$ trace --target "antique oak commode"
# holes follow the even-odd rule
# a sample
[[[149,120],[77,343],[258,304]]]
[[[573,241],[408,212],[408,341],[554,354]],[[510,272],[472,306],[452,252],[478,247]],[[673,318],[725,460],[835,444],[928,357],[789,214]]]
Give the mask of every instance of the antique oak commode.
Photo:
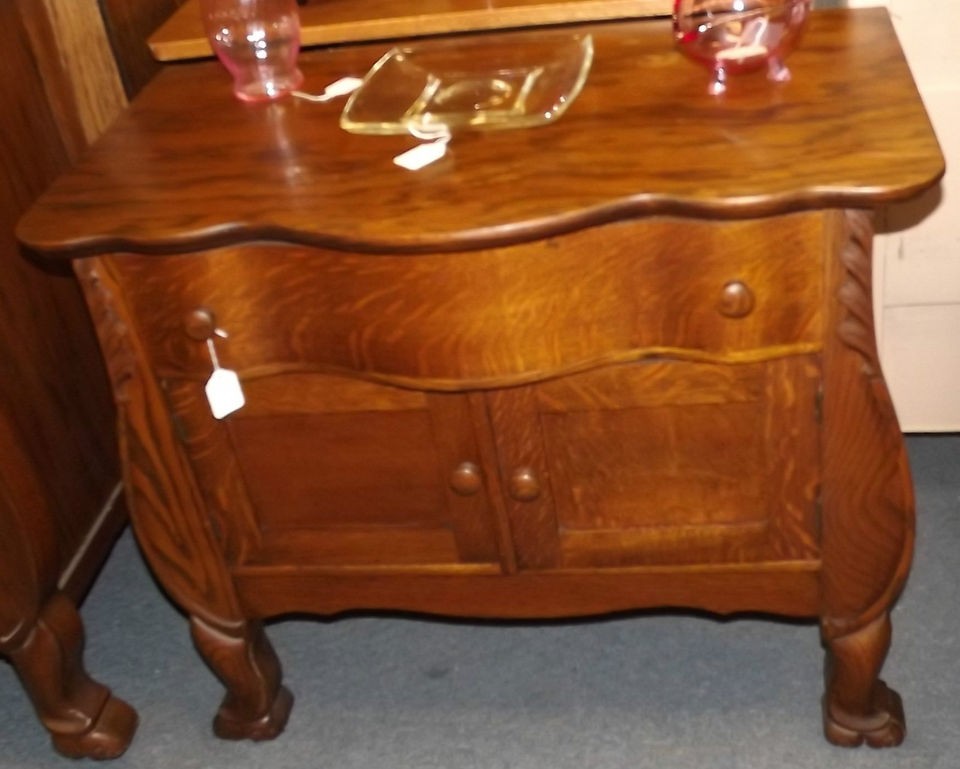
[[[478,617],[562,617],[647,607],[693,607],[719,613],[757,611],[819,619],[829,661],[824,710],[827,739],[840,744],[897,745],[905,731],[900,698],[877,678],[890,641],[889,611],[908,573],[913,537],[912,488],[901,436],[877,360],[871,311],[871,208],[913,195],[939,179],[944,161],[884,10],[815,12],[787,85],[745,75],[719,100],[706,95],[703,72],[673,50],[667,20],[587,25],[596,49],[592,72],[579,98],[559,122],[537,129],[457,134],[443,160],[414,174],[390,163],[411,138],[351,136],[336,125],[341,105],[286,101],[263,107],[240,104],[215,61],[168,66],[77,168],[54,185],[20,224],[21,240],[47,258],[73,259],[96,324],[120,412],[119,431],[135,531],[158,578],[189,615],[196,646],[229,690],[214,723],[222,737],[273,738],[284,726],[291,702],[261,620],[286,613],[386,608]],[[384,49],[383,43],[306,52],[301,58],[309,89],[366,70]],[[221,365],[239,373],[247,404],[221,421],[212,417],[203,388],[212,371],[211,345]],[[523,44],[523,31],[492,36],[491,50]]]

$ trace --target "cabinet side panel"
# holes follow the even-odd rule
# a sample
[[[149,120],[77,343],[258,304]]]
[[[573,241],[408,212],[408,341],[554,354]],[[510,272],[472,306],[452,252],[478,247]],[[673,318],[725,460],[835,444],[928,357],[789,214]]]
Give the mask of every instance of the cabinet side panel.
[[[914,536],[914,497],[907,456],[894,409],[881,372],[874,336],[871,285],[872,219],[866,211],[835,212],[825,247],[833,257],[828,264],[831,312],[827,320],[824,360],[823,599],[824,630],[828,637],[842,636],[860,629],[887,612],[906,579],[912,555]]]

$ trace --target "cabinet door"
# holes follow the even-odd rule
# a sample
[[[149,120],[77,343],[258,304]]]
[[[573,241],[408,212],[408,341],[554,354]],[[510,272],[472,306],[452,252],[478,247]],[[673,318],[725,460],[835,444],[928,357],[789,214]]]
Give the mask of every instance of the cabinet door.
[[[344,377],[299,373],[253,378],[243,383],[247,404],[222,422],[213,421],[198,382],[166,382],[166,388],[211,517],[232,563],[244,566],[404,567],[498,563],[497,550],[468,396],[456,394],[431,394]]]
[[[99,264],[119,285],[134,322],[140,353],[162,385],[188,453],[188,463],[229,564],[246,568],[408,568],[474,565],[487,572],[500,566],[475,424],[486,430],[486,411],[481,397],[450,392],[429,367],[435,358],[458,360],[449,328],[472,324],[456,315],[462,302],[438,299],[433,279],[456,276],[456,263],[437,258],[424,268],[418,259],[362,256],[275,244],[252,244],[181,255],[155,256],[118,255]],[[236,371],[241,381],[247,404],[221,421],[213,419],[202,386],[212,372],[214,354],[222,367]]]
[[[489,401],[519,566],[530,569],[814,559],[816,555],[817,427],[818,368],[815,358],[803,356],[758,363],[731,365],[661,361],[620,365],[489,395]]]

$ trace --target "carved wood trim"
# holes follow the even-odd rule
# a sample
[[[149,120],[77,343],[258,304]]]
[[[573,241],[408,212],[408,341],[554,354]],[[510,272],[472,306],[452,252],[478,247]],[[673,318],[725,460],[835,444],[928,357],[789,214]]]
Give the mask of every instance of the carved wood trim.
[[[234,587],[208,519],[203,500],[168,413],[167,403],[149,369],[149,359],[134,331],[135,324],[129,316],[109,268],[109,258],[91,258],[75,262],[75,268],[90,307],[118,406],[119,439],[124,468],[124,477],[133,526],[146,555],[161,582],[177,602],[192,614],[218,624],[241,621],[242,615]]]
[[[873,378],[880,376],[880,365],[875,336],[872,290],[872,253],[873,231],[872,217],[868,212],[851,210],[844,212],[844,221],[847,233],[846,242],[839,255],[844,269],[844,278],[837,295],[843,311],[837,330],[840,339],[862,358],[863,375]],[[877,403],[882,409],[885,404]]]
[[[823,582],[823,630],[826,638],[837,638],[857,631],[887,612],[903,587],[911,563],[914,535],[914,501],[907,457],[893,405],[883,378],[874,333],[871,269],[872,219],[868,211],[837,212],[828,285],[833,287],[835,298],[828,317],[827,340],[824,355],[825,387],[824,391]]]
[[[226,424],[211,417],[209,407],[199,383],[179,381],[165,382],[164,391],[172,413],[177,415],[178,422],[182,426],[181,439],[199,478],[203,480],[201,492],[204,497],[207,513],[222,552],[228,563],[237,564],[246,561],[252,552],[258,550],[262,545],[259,526],[237,458],[232,446]]]
[[[237,373],[244,382],[286,375],[314,374],[352,378],[378,384],[420,391],[449,392],[462,392],[499,389],[540,383],[611,366],[651,360],[669,359],[679,362],[727,364],[744,364],[774,361],[784,358],[818,353],[822,350],[819,342],[799,342],[795,343],[715,353],[689,348],[654,346],[612,352],[563,366],[487,377],[458,378],[419,377],[382,373],[371,370],[357,370],[343,366],[321,365],[304,362],[263,364],[252,367],[237,367]],[[202,377],[187,371],[168,367],[157,370],[157,376],[164,379],[201,381]]]

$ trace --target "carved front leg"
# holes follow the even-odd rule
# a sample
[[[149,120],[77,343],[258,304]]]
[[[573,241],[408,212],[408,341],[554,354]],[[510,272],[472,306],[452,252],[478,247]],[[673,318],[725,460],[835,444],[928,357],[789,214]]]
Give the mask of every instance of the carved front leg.
[[[68,757],[106,759],[120,756],[129,744],[137,725],[137,714],[128,704],[110,694],[109,689],[90,678],[83,666],[82,656],[84,637],[81,620],[72,602],[61,593],[55,593],[45,605],[33,626],[27,629],[22,643],[16,646],[3,644],[35,708],[40,720],[50,733],[54,747]]]
[[[914,542],[914,506],[913,489],[903,439],[879,363],[873,325],[871,279],[872,226],[868,213],[849,211],[835,214],[834,257],[828,281],[830,296],[824,357],[823,433],[822,595],[821,624],[828,657],[827,691],[824,702],[826,737],[837,744],[855,747],[865,741],[874,747],[897,746],[906,734],[901,699],[878,678],[891,639],[890,611],[904,584],[909,570]]]
[[[191,616],[191,630],[196,646],[228,691],[213,723],[216,735],[227,738],[270,739],[283,731],[293,697],[281,685],[281,668],[260,624],[246,616],[239,600],[221,541],[187,455],[181,434],[174,426],[167,401],[149,367],[149,357],[125,302],[118,267],[107,258],[92,258],[74,263],[90,306],[109,371],[118,408],[120,442],[132,524],[140,545],[157,577],[176,602]]]
[[[73,601],[55,588],[60,567],[54,516],[46,504],[41,478],[21,447],[19,437],[5,411],[0,409],[0,598],[0,653],[10,658],[42,724],[49,731],[55,748],[69,757],[112,758],[122,754],[132,739],[138,716],[128,704],[112,696],[109,689],[90,678],[83,666],[84,629]]]
[[[905,737],[906,727],[901,698],[878,677],[889,647],[891,638],[891,626],[889,615],[884,614],[875,621],[855,633],[827,641],[826,692],[823,705],[825,734],[828,740],[837,745],[855,748],[865,741],[872,747],[892,747],[900,744]]]
[[[272,739],[283,731],[294,700],[289,691],[281,685],[281,667],[272,647],[259,622],[247,622],[231,627],[216,627],[194,616],[191,620],[192,636],[199,651],[227,689],[227,693],[214,720],[214,731],[220,738],[264,740]]]

